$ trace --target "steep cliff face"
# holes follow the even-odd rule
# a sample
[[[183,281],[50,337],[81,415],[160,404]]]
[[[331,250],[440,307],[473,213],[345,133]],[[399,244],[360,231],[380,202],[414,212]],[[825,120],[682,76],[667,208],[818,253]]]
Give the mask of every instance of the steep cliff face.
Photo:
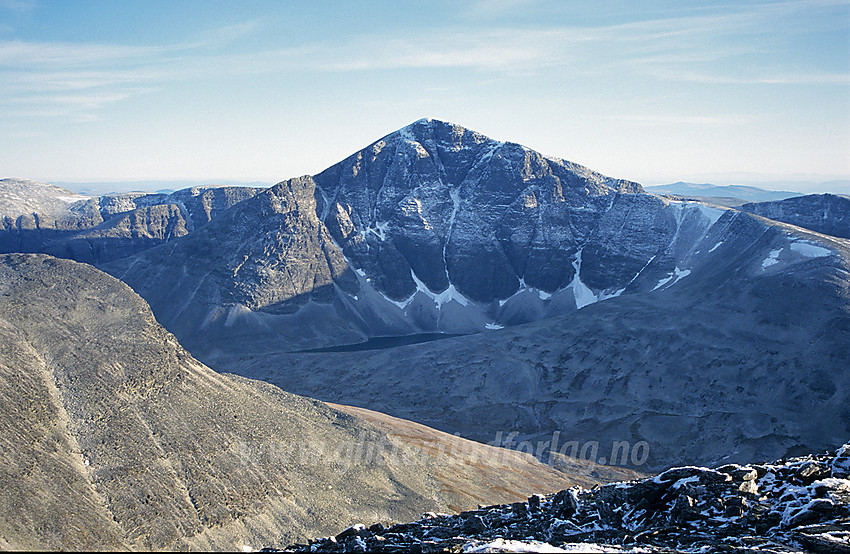
[[[693,273],[668,276],[657,290],[625,294],[564,315],[494,331],[389,349],[270,355],[235,362],[232,370],[325,400],[363,406],[485,442],[516,432],[516,441],[549,441],[557,430],[563,441],[600,445],[592,460],[609,459],[613,441],[648,442],[648,457],[641,468],[658,471],[677,463],[709,464],[781,456],[836,447],[850,432],[850,377],[845,360],[850,359],[850,253],[847,242],[822,243],[815,234],[804,238],[779,225],[764,229],[760,221],[739,213],[715,258],[692,268]]]
[[[179,240],[107,266],[109,271],[123,280],[146,298],[160,321],[175,332],[188,348],[207,354],[218,351],[246,351],[270,341],[281,343],[286,347],[308,346],[335,335],[346,341],[358,341],[364,336],[353,318],[348,319],[339,296],[355,295],[358,288],[356,278],[325,228],[318,219],[312,178],[304,177],[281,183],[239,204],[197,231]]]
[[[656,287],[662,279],[681,275],[709,249],[703,245],[723,211],[694,203],[674,202],[642,193],[639,185],[602,176],[576,164],[544,157],[519,145],[498,143],[459,126],[425,119],[392,134],[315,177],[284,182],[274,189],[299,187],[276,200],[287,216],[265,218],[260,201],[245,202],[222,216],[220,224],[195,231],[195,237],[107,266],[111,273],[124,279],[149,301],[156,315],[201,357],[212,356],[234,332],[257,348],[280,352],[363,340],[369,337],[433,332],[470,333],[566,313],[607,298]],[[236,273],[224,280],[214,277],[226,267]],[[267,255],[277,249],[285,253],[279,260]],[[323,257],[335,267],[325,272]],[[279,301],[259,298],[279,294]]]
[[[842,195],[828,194],[817,194],[797,197],[779,201],[743,204],[741,210],[768,218],[813,230],[824,234],[846,238],[850,238],[850,197]]]
[[[424,286],[435,295],[451,289],[453,295],[484,303],[508,298],[526,285],[550,293],[569,285],[575,273],[571,261],[597,228],[601,215],[611,209],[621,196],[641,192],[639,184],[608,178],[575,164],[545,157],[518,144],[497,142],[459,126],[434,120],[421,120],[384,138],[316,176],[323,203],[323,219],[355,269],[375,280],[376,288],[395,301],[404,301]]]
[[[471,509],[480,501],[512,501],[539,489],[551,492],[568,485],[595,483],[591,464],[575,480],[518,452],[500,458],[488,452],[474,460],[455,456],[474,451],[475,445],[428,429],[429,442],[417,445],[391,433],[401,422],[382,419],[382,428],[313,400],[286,393],[270,385],[212,371],[193,358],[155,320],[146,303],[122,283],[87,265],[40,255],[12,254],[0,256],[0,399],[4,408],[0,420],[0,510],[0,541],[6,549],[185,549],[234,550],[334,533],[361,519],[400,520],[413,518],[425,511]]]
[[[38,250],[54,256],[97,265],[132,255],[187,234],[192,225],[181,207],[174,204],[157,204],[115,214],[106,221],[90,229],[75,233],[65,238],[50,241]]]
[[[577,164],[545,157],[518,144],[497,142],[457,125],[434,120],[421,120],[383,138],[316,176],[322,218],[365,288],[372,289],[399,308],[405,319],[420,330],[466,332],[525,322],[561,313],[627,292],[639,291],[684,267],[723,211],[696,203],[674,202],[643,193],[639,184],[603,176]]]

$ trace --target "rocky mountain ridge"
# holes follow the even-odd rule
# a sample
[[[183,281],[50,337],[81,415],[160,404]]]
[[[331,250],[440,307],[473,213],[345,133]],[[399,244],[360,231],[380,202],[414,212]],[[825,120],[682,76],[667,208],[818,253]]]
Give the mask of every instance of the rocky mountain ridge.
[[[828,235],[845,238],[850,238],[850,196],[833,194],[813,194],[771,202],[749,203],[741,206],[741,210],[774,220],[798,226]]]
[[[850,443],[833,453],[786,459],[764,464],[726,465],[713,469],[692,466],[672,468],[650,479],[604,485],[591,490],[575,488],[548,495],[534,495],[524,502],[484,507],[454,515],[429,513],[416,522],[391,525],[356,525],[332,537],[312,540],[307,544],[290,546],[286,551],[303,552],[737,552],[850,552]]]
[[[137,253],[200,228],[220,213],[235,204],[256,194],[260,189],[244,187],[195,187],[166,194],[134,192],[116,193],[95,197],[80,195],[52,185],[19,179],[1,179],[0,184],[0,214],[3,224],[0,228],[0,252],[40,252],[97,265]]]
[[[195,302],[197,282],[174,288],[166,300],[152,273],[173,281],[181,275],[183,263],[178,255],[170,262],[163,253],[171,247],[150,250],[107,267],[109,272],[126,280],[149,301],[156,314],[188,345],[212,344],[201,323],[224,313],[285,351],[362,341],[370,337],[434,332],[469,333],[532,321],[564,313],[622,294],[671,286],[691,271],[690,265],[710,258],[720,233],[710,232],[725,211],[693,202],[673,202],[643,193],[638,184],[609,178],[567,161],[546,158],[517,144],[499,143],[459,126],[434,120],[421,120],[384,138],[313,178],[299,177],[301,205],[313,191],[317,221],[306,222],[256,219],[257,207],[236,209],[225,224],[202,230],[206,244],[229,244],[231,235],[249,243],[263,242],[265,236],[286,236],[293,241],[303,224],[321,229],[323,249],[344,260],[348,273],[327,290],[321,317],[341,330],[336,334],[311,334],[308,324],[306,337],[278,336],[283,323],[268,319],[269,310],[248,299],[232,298],[235,288],[259,286],[245,278],[220,285],[219,300]],[[312,280],[316,267],[291,258],[285,266],[265,266],[266,279]],[[196,265],[199,275],[216,272],[223,264],[235,267],[243,262],[235,245],[221,247]],[[287,297],[298,306],[301,320],[313,322],[316,306],[292,287]],[[169,323],[176,308],[189,302],[200,310],[193,322]],[[203,359],[216,353],[196,351]],[[313,220],[313,216],[302,210],[299,216]]]

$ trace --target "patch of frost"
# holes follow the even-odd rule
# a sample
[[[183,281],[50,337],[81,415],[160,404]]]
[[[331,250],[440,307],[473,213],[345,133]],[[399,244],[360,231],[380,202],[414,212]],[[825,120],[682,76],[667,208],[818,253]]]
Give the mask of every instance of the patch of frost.
[[[563,553],[586,552],[619,552],[620,550],[593,543],[565,544],[560,548],[548,543],[532,540],[519,541],[498,538],[489,542],[472,541],[464,545],[462,551],[466,553],[501,552],[534,553]]]

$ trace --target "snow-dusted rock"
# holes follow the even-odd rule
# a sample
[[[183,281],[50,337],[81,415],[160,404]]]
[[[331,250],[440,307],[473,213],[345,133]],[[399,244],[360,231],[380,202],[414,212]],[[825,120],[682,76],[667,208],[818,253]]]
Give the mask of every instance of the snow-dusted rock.
[[[533,496],[525,503],[483,507],[456,515],[427,515],[417,522],[384,527],[343,531],[332,540],[322,539],[289,548],[296,551],[331,552],[355,552],[362,547],[375,552],[417,551],[512,552],[737,552],[753,551],[780,552],[805,550],[850,552],[850,481],[833,477],[800,485],[800,473],[823,474],[847,453],[845,446],[835,454],[810,456],[755,466],[726,465],[715,470],[693,466],[671,469],[653,478],[603,486],[592,490],[574,489],[543,497]],[[759,489],[758,494],[740,489],[746,482]],[[470,527],[470,519],[479,523]]]

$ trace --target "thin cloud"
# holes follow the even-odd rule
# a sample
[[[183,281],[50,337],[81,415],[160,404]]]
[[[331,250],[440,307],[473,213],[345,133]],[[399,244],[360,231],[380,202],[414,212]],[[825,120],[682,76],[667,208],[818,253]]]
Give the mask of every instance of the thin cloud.
[[[34,0],[0,0],[0,8],[21,13],[31,12],[37,5],[37,2]]]
[[[264,24],[260,19],[214,29],[192,41],[160,46],[136,46],[88,43],[0,41],[0,94],[22,99],[36,109],[72,98],[92,99],[75,103],[80,112],[93,112],[112,102],[126,101],[150,90],[183,80],[224,75],[279,75],[289,72],[358,72],[412,69],[469,70],[488,76],[531,76],[555,69],[576,78],[624,75],[703,84],[827,85],[848,83],[844,73],[814,72],[803,74],[783,73],[738,77],[716,71],[718,60],[763,52],[763,42],[748,41],[750,31],[770,32],[768,23],[777,17],[818,6],[847,5],[833,0],[798,0],[731,7],[727,10],[690,12],[685,16],[664,17],[604,26],[580,26],[549,28],[442,28],[404,34],[358,35],[334,41],[242,52],[232,45]],[[532,0],[489,0],[475,5],[492,11],[518,9]],[[10,6],[19,0],[0,0]]]
[[[665,80],[696,83],[701,84],[736,85],[760,84],[765,85],[850,85],[850,73],[829,72],[811,73],[781,73],[770,75],[737,76],[695,72],[684,70],[680,71],[659,69],[652,72],[657,78]]]
[[[665,115],[655,114],[651,115],[641,114],[631,114],[629,115],[620,115],[606,116],[605,119],[635,123],[655,126],[680,125],[709,126],[724,127],[744,125],[751,123],[756,119],[750,115],[731,114],[711,115]]]

